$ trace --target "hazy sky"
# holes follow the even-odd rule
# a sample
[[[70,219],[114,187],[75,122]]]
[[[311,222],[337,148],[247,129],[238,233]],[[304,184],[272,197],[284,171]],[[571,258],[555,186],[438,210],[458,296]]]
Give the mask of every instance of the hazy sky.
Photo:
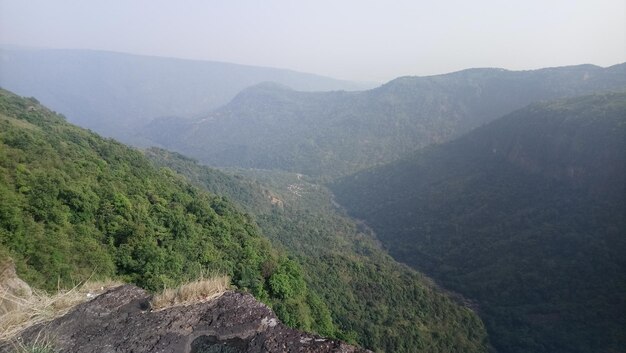
[[[353,80],[385,81],[401,75],[426,75],[448,72],[471,67],[501,67],[511,69],[525,69],[586,63],[606,66],[626,61],[626,0],[536,0],[500,1],[474,0],[450,1],[388,0],[384,1],[343,0],[256,0],[181,0],[177,1],[151,0],[0,0],[0,43],[53,48],[90,48],[153,55],[212,60],[284,68]]]

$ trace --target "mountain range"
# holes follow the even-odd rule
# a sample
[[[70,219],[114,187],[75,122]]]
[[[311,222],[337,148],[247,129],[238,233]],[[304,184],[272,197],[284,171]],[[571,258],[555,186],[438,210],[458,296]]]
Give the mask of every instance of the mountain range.
[[[244,90],[226,105],[199,119],[181,119],[171,118],[157,119],[139,131],[139,135],[159,146],[185,154],[212,166],[278,169],[301,173],[318,177],[333,178],[346,175],[365,168],[389,162],[422,147],[447,141],[513,111],[534,102],[595,92],[626,89],[626,63],[607,68],[585,65],[527,71],[510,71],[499,69],[472,69],[449,74],[425,77],[402,77],[374,89],[360,92],[300,92],[275,84],[261,84]]]
[[[208,269],[230,275],[235,286],[270,305],[285,324],[384,352],[458,352],[545,353],[621,352],[625,346],[626,240],[626,63],[604,68],[588,65],[522,71],[471,69],[443,75],[399,78],[376,88],[358,91],[360,85],[277,70],[89,51],[1,50],[0,82],[50,103],[72,121],[139,146],[157,145],[141,152],[72,125],[31,98],[0,91],[0,255],[14,257],[21,276],[39,289],[70,285],[98,268],[99,275],[119,278],[152,290],[189,279]]]
[[[25,96],[33,96],[54,110],[66,116],[69,121],[107,136],[130,142],[131,132],[155,118],[171,116],[190,117],[202,116],[229,101],[244,88],[265,81],[277,82],[303,91],[348,90],[371,88],[374,84],[343,81],[321,76],[281,69],[250,66],[219,62],[156,57],[90,50],[74,50],[3,47],[0,51],[0,86]]]

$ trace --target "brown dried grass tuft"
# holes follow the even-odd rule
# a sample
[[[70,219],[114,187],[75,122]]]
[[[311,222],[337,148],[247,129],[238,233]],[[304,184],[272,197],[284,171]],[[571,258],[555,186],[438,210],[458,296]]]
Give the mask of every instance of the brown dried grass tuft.
[[[230,283],[230,278],[227,276],[214,276],[216,277],[206,278],[202,277],[192,282],[184,284],[177,288],[173,289],[166,289],[161,293],[154,296],[151,301],[151,306],[153,310],[158,310],[179,305],[185,305],[208,301],[215,299],[219,297],[231,288]]]
[[[19,340],[16,340],[11,343],[13,347],[14,353],[60,353],[60,350],[57,349],[55,344],[56,340],[54,337],[40,331],[32,342],[26,343]]]
[[[54,294],[49,294],[45,292],[34,290],[32,295],[28,297],[19,297],[7,292],[0,292],[0,302],[11,302],[14,309],[0,316],[0,341],[10,340],[24,329],[34,325],[52,320],[65,314],[71,309],[77,305],[92,299],[108,289],[122,285],[122,282],[112,281],[102,281],[100,282],[87,282],[78,285],[68,290],[61,290]]]

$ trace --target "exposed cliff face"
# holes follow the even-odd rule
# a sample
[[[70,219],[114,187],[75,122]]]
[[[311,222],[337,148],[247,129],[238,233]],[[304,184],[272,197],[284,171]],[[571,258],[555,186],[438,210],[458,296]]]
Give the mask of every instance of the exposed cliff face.
[[[503,156],[506,161],[531,174],[538,174],[576,188],[587,190],[590,195],[600,198],[622,197],[624,190],[623,178],[625,171],[624,155],[626,130],[624,122],[625,102],[626,96],[623,92],[612,94],[600,94],[539,104],[515,112],[472,134],[467,134],[465,140],[460,140],[459,144],[479,146],[481,140],[486,142],[482,147],[485,155],[491,149],[494,157]]]
[[[177,306],[158,311],[151,311],[149,303],[150,295],[145,291],[129,284],[114,289],[78,306],[66,315],[50,322],[32,327],[24,331],[17,339],[26,346],[44,338],[58,350],[64,352],[106,353],[111,352],[170,352],[174,353],[231,352],[239,353],[266,352],[370,352],[334,340],[330,340],[291,329],[279,322],[275,314],[266,306],[247,294],[228,292],[213,301],[184,306]],[[14,349],[11,343],[0,344],[0,352],[10,352]]]

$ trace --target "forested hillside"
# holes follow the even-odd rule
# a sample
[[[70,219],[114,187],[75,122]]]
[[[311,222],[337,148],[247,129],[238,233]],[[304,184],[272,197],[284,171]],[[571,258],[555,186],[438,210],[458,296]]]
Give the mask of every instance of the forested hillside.
[[[244,90],[225,106],[199,119],[158,119],[140,131],[140,135],[160,146],[183,153],[209,165],[287,170],[313,176],[335,177],[349,174],[362,169],[391,161],[417,149],[435,143],[442,143],[533,102],[600,91],[626,89],[626,63],[607,68],[586,65],[527,71],[510,71],[499,69],[472,69],[439,76],[398,78],[378,88],[362,92],[299,92],[276,84],[263,84]]]
[[[485,352],[487,339],[483,326],[475,313],[453,301],[420,274],[392,260],[380,247],[370,230],[338,212],[333,205],[332,197],[326,188],[312,183],[303,175],[271,171],[236,170],[237,175],[231,175],[199,165],[194,161],[177,154],[151,148],[145,153],[159,165],[167,166],[186,176],[193,182],[213,192],[224,195],[250,213],[273,243],[287,249],[303,266],[307,285],[323,297],[339,330],[339,337],[381,352]]]
[[[616,93],[581,97],[530,106],[491,123],[449,143],[424,149],[407,158],[341,179],[332,186],[338,200],[355,217],[365,220],[374,230],[393,257],[431,275],[445,287],[478,301],[480,314],[486,324],[492,343],[499,352],[621,352],[626,345],[626,256],[626,188],[626,93]]]
[[[329,312],[321,297],[307,288],[300,266],[281,252],[274,250],[251,219],[222,197],[198,189],[170,170],[156,168],[140,152],[69,124],[61,116],[51,112],[32,98],[22,98],[0,89],[0,257],[10,256],[15,260],[20,277],[37,288],[50,289],[73,286],[84,280],[111,277],[134,283],[151,290],[175,287],[179,283],[202,275],[221,274],[230,275],[235,286],[254,295],[271,306],[287,325],[331,335],[336,332]]]
[[[142,153],[69,124],[62,117],[48,110],[33,99],[20,98],[6,91],[0,91],[0,245],[0,255],[14,257],[21,277],[37,287],[52,289],[58,286],[71,286],[87,278],[113,277],[136,283],[149,289],[170,287],[204,273],[221,273],[230,275],[234,284],[271,305],[284,322],[292,326],[356,342],[380,351],[395,352],[485,352],[486,336],[481,322],[472,311],[457,304],[427,283],[420,275],[397,264],[379,250],[370,235],[356,229],[355,225],[326,209],[307,211],[310,206],[285,197],[299,192],[291,187],[278,193],[241,177],[233,177],[198,166],[179,156],[181,165],[195,171],[205,186],[245,205],[241,207],[220,196],[200,190],[171,170],[155,167]],[[262,233],[293,250],[293,260],[273,249]],[[329,195],[323,191],[312,193],[311,205],[319,203],[330,207]],[[242,209],[257,210],[253,216],[242,213]],[[261,231],[255,224],[256,220],[263,226]]]
[[[71,122],[125,142],[142,143],[132,137],[137,128],[155,118],[171,116],[188,117],[200,116],[228,102],[244,88],[265,81],[277,82],[299,90],[307,91],[348,90],[371,88],[373,84],[361,84],[287,70],[208,61],[178,59],[89,50],[59,50],[6,47],[0,49],[0,86],[22,95],[36,97],[44,104],[52,109],[65,115]]]

